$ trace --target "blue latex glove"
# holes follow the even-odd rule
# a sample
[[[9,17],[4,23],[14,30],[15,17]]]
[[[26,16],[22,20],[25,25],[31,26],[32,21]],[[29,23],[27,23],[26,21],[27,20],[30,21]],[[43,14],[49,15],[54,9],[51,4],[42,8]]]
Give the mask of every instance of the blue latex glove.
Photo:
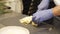
[[[41,22],[51,19],[53,16],[52,9],[48,9],[48,10],[37,11],[37,12],[33,14],[33,16],[32,21],[36,23],[37,24],[41,23]]]
[[[49,5],[50,0],[42,0],[40,4],[38,5],[38,9],[36,13],[33,14],[33,16],[32,21],[38,24],[40,23],[53,17],[52,10],[53,9],[47,9]]]
[[[40,4],[38,6],[38,10],[44,10],[48,8],[50,0],[42,0]]]

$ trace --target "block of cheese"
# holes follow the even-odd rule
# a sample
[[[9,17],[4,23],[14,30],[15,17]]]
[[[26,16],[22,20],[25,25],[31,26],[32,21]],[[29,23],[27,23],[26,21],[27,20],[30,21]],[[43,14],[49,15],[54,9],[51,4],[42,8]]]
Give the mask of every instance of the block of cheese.
[[[32,21],[32,16],[28,16],[26,17],[25,17],[19,20],[21,22],[19,23],[28,24]]]

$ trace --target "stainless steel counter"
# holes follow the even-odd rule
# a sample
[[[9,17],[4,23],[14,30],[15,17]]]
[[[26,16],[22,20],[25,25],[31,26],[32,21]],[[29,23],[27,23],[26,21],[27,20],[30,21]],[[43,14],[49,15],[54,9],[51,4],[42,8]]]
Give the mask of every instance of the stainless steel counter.
[[[25,25],[20,23],[19,20],[20,19],[26,16],[27,15],[21,15],[19,14],[18,16],[10,17],[5,19],[1,19],[0,22],[0,24],[4,24],[3,25],[2,27],[7,26],[21,26],[26,28],[29,29],[30,33],[31,34],[60,34],[59,30],[60,31],[59,29],[53,29],[50,31],[47,29],[52,26],[45,25],[40,27],[35,27],[30,24],[29,25]]]

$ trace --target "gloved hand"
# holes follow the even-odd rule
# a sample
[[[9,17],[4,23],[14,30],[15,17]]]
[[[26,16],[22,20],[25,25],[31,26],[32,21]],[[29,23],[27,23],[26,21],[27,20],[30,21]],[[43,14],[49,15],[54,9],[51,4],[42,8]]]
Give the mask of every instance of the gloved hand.
[[[33,15],[32,21],[37,24],[39,24],[43,22],[44,21],[51,19],[53,16],[53,14],[52,9],[49,9],[40,11],[39,10],[35,13]]]

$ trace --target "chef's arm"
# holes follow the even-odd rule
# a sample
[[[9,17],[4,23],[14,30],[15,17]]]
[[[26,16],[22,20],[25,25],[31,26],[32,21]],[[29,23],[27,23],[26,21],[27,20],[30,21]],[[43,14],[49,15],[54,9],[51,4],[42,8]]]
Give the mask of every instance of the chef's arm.
[[[38,6],[38,10],[43,10],[48,8],[50,1],[51,0],[42,0],[40,4]]]

